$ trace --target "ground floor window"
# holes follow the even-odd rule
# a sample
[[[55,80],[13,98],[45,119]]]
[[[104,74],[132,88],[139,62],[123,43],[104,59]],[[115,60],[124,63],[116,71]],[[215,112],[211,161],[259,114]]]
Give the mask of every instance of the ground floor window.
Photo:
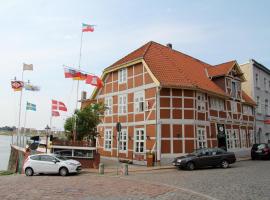
[[[202,148],[206,148],[207,146],[206,133],[205,128],[199,127],[197,129],[197,145],[199,149]]]
[[[119,135],[119,150],[122,151],[126,151],[127,149],[127,136],[128,138],[127,134],[127,130],[126,129],[122,129]]]
[[[135,133],[134,142],[135,152],[138,153],[144,153],[145,151],[145,133],[144,129],[136,129]]]
[[[226,137],[227,145],[227,149],[233,149],[238,148],[240,147],[239,138],[239,130],[235,129],[231,130],[226,130]]]
[[[112,130],[110,129],[106,129],[104,135],[104,149],[107,150],[111,150],[112,138]]]
[[[242,148],[246,148],[247,147],[246,138],[246,131],[242,129],[241,129],[240,133],[241,139],[241,146]]]

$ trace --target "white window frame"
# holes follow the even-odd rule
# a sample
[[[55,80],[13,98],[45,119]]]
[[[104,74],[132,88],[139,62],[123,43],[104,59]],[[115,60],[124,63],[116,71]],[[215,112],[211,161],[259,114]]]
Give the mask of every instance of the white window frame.
[[[123,95],[119,95],[118,98],[118,113],[119,115],[123,115],[127,113],[127,95],[125,94]]]
[[[118,74],[118,80],[119,84],[126,83],[127,81],[127,68],[122,68],[124,69],[119,69]]]
[[[145,111],[145,99],[144,95],[145,97],[144,91],[141,91],[134,93],[134,112],[136,113],[140,113]]]
[[[237,102],[235,101],[231,101],[231,111],[234,113],[238,113],[238,111],[237,108],[238,110],[237,106]]]
[[[146,138],[146,134],[144,129],[142,128],[137,128],[136,130],[135,128],[134,137],[134,152],[137,153],[145,153],[145,147],[146,141],[145,143]],[[140,150],[144,149],[143,150],[143,151]]]
[[[104,134],[104,150],[107,151],[111,151],[112,149],[112,136],[113,132],[112,134],[112,129],[105,129]]]
[[[122,129],[120,133],[119,134],[119,151],[122,152],[127,152],[128,148],[128,134],[127,129]]]
[[[246,131],[244,129],[240,129],[241,143],[241,148],[246,148],[247,147],[246,136]]]
[[[105,104],[106,108],[105,113],[106,116],[112,115],[113,107],[113,98],[111,97],[106,97],[105,100]]]
[[[237,84],[238,84],[236,81],[232,80],[231,83],[232,81],[231,88],[231,96],[236,99],[237,99],[238,88]]]
[[[196,97],[197,95],[197,111],[201,112],[205,112],[206,110],[206,104],[205,93],[203,93],[197,92]]]
[[[197,127],[197,145],[198,149],[203,148],[207,148],[207,141],[206,128],[204,127]]]
[[[224,111],[225,110],[224,107],[224,100],[218,98],[212,97],[210,97],[210,108],[214,110]]]
[[[252,107],[247,105],[243,105],[243,114],[248,115],[253,115],[252,108]]]

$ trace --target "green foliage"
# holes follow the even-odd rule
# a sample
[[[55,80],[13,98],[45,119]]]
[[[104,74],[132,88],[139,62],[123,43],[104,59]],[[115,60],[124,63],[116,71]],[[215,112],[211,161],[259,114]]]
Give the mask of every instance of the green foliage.
[[[11,175],[14,173],[10,171],[0,171],[0,176]]]
[[[104,104],[99,103],[97,104],[92,104],[81,110],[76,110],[73,116],[67,119],[64,125],[64,130],[65,128],[67,138],[70,140],[73,138],[74,127],[75,125],[75,119],[76,121],[76,139],[78,140],[82,140],[86,138],[93,139],[97,134],[97,129],[96,131],[97,126],[100,122],[100,115],[103,115],[105,108]]]

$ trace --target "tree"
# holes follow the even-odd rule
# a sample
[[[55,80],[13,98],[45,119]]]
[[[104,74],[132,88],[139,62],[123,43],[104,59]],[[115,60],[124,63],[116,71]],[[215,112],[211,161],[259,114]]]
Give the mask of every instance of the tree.
[[[100,119],[100,115],[103,115],[104,113],[105,108],[104,104],[98,103],[94,104],[92,104],[88,106],[81,110],[76,110],[72,117],[67,118],[65,122],[64,127],[66,134],[67,137],[70,141],[73,137],[73,136],[75,121],[76,119],[76,139],[78,140],[82,140],[86,138],[91,139],[93,140],[94,138],[97,134],[97,125],[101,122]]]

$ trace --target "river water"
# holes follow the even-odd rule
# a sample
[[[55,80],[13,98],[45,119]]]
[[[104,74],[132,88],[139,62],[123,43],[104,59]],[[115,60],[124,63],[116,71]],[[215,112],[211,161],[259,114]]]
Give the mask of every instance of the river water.
[[[10,152],[11,136],[0,135],[0,170],[7,170],[9,158]]]

